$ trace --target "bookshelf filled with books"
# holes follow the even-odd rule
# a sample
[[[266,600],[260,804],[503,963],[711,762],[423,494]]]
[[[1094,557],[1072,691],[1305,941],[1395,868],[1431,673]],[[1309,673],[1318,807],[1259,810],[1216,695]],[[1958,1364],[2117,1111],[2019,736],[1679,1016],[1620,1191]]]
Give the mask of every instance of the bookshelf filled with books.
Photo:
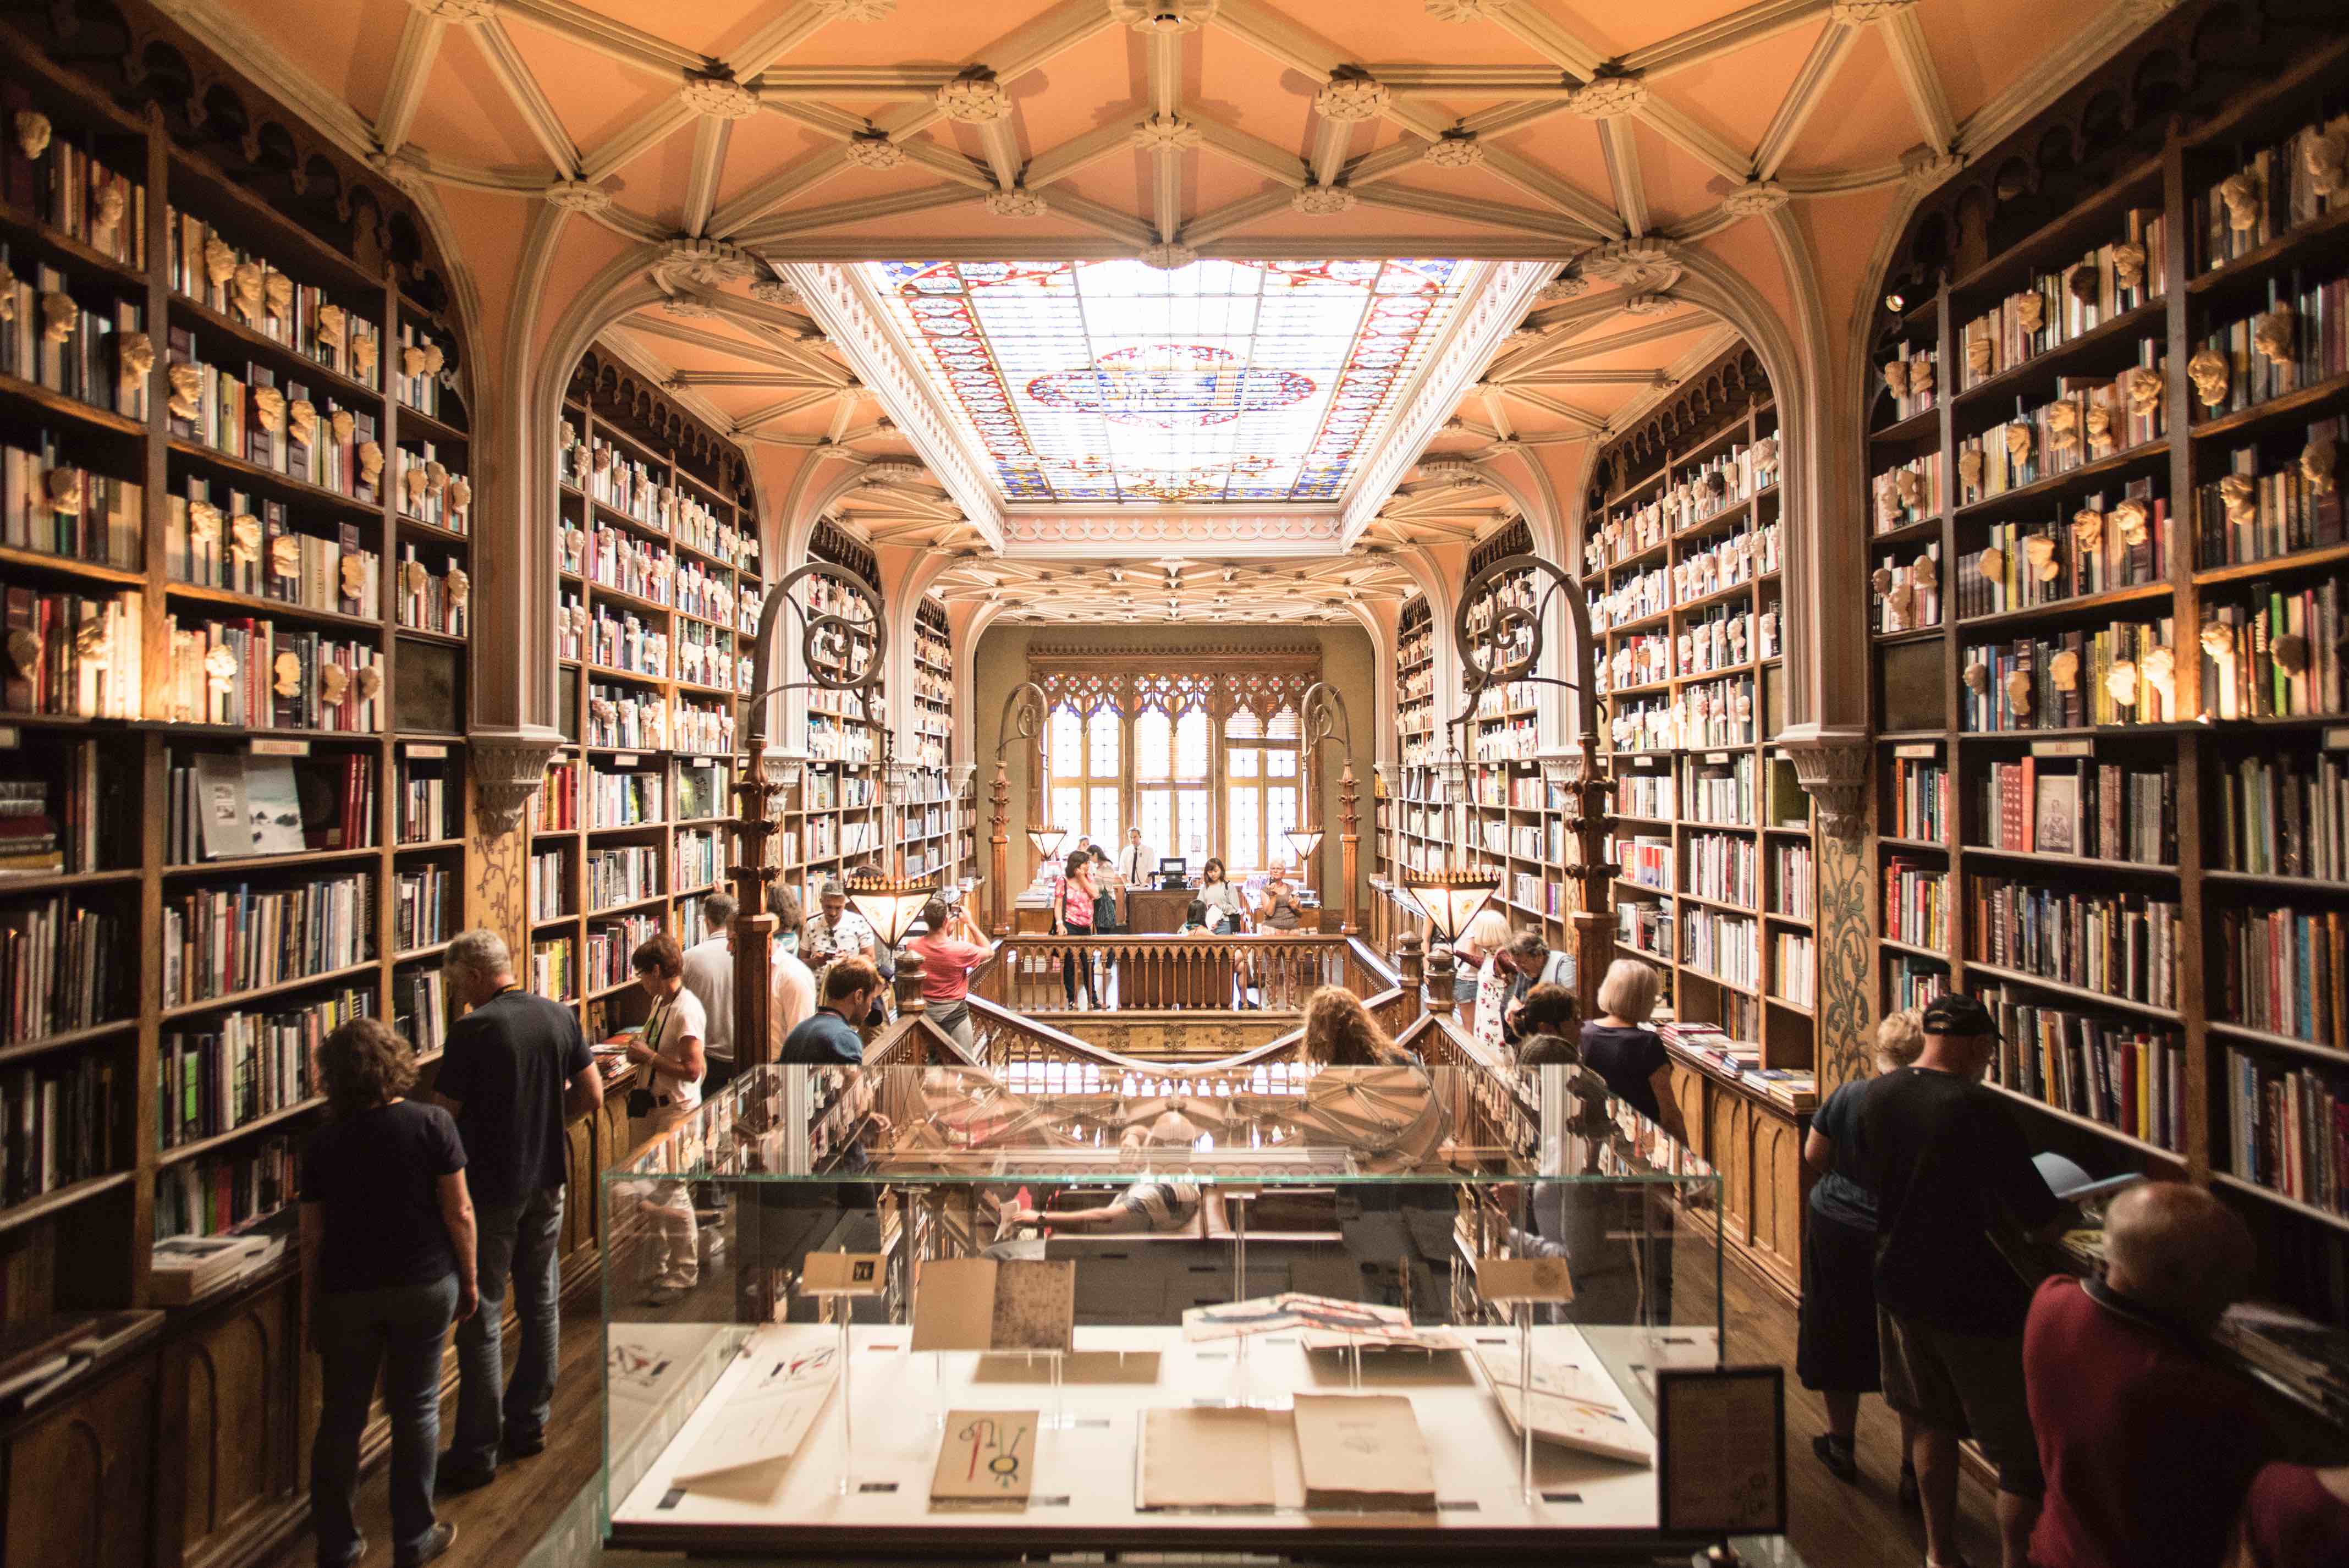
[[[555,439],[557,456],[558,698],[564,744],[554,756],[534,810],[528,867],[533,987],[577,1006],[591,1038],[603,1038],[646,1012],[629,965],[636,945],[664,931],[688,947],[706,936],[701,900],[722,887],[730,860],[739,706],[750,677],[750,651],[764,592],[764,562],[746,461],[738,449],[597,347],[576,370]]]
[[[1882,913],[1877,1005],[1894,1009],[1957,988],[1989,1000],[2005,1028],[1993,1080],[2047,1138],[2096,1171],[2138,1166],[2183,1171],[2231,1194],[2337,1306],[2348,1277],[2349,1200],[2335,1174],[2341,1097],[2349,1092],[2349,903],[2342,785],[2349,737],[2339,604],[2348,563],[2336,455],[2349,427],[2349,342],[2341,334],[2344,109],[2337,40],[2199,119],[2148,118],[2069,209],[1992,219],[1980,247],[1881,315],[1868,434],[1875,713],[1879,749],[1873,841]],[[1958,372],[1918,398],[1912,366],[1921,359]]]
[[[1800,1130],[1816,1098],[1816,923],[1814,829],[1808,797],[1774,741],[1783,722],[1782,511],[1775,405],[1754,354],[1741,345],[1599,454],[1585,506],[1578,566],[1589,605],[1613,788],[1615,955],[1645,961],[1662,973],[1676,1088],[1691,1134],[1731,1179],[1726,1233],[1767,1275],[1794,1290],[1799,1278]]]
[[[0,88],[9,123],[47,128],[0,148],[0,1244],[13,1259],[55,1248],[51,1305],[127,1305],[148,1300],[150,1243],[253,1230],[289,1204],[288,1152],[322,1105],[308,1051],[336,1024],[362,1014],[393,1021],[429,1063],[446,1032],[435,957],[462,917],[472,510],[465,364],[437,275],[367,244],[343,248],[225,174],[206,154],[28,51]]]

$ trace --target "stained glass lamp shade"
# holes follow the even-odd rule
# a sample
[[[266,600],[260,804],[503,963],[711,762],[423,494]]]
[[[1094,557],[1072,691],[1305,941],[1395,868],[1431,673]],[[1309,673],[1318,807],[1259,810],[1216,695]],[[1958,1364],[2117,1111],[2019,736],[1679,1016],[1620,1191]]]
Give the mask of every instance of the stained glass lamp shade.
[[[1040,859],[1049,861],[1057,858],[1061,845],[1067,837],[1067,829],[1056,826],[1031,826],[1025,830]]]
[[[899,944],[916,923],[923,907],[938,892],[934,879],[900,876],[859,875],[849,879],[847,885],[851,905],[868,922],[883,943],[893,947]]]
[[[1449,946],[1497,892],[1498,878],[1489,867],[1408,872],[1403,880],[1406,890],[1427,914],[1433,941]]]
[[[1311,859],[1319,847],[1324,835],[1323,830],[1317,828],[1301,828],[1289,830],[1284,835],[1295,852],[1300,872],[1309,870]]]

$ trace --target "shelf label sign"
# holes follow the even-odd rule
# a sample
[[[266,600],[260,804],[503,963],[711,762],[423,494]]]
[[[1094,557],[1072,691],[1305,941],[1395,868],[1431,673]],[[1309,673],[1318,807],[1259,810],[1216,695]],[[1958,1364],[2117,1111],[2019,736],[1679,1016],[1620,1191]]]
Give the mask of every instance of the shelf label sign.
[[[2035,757],[2065,758],[2085,758],[2093,754],[2093,743],[2085,738],[2033,741],[2031,747],[2032,755]]]
[[[1934,742],[1906,743],[1896,746],[1894,753],[1897,759],[1933,759],[1939,756],[1939,744]]]
[[[406,756],[414,759],[445,759],[448,756],[448,746],[443,743],[410,743],[403,748]]]
[[[250,741],[250,754],[256,757],[306,758],[311,754],[311,746],[307,740],[255,738]]]

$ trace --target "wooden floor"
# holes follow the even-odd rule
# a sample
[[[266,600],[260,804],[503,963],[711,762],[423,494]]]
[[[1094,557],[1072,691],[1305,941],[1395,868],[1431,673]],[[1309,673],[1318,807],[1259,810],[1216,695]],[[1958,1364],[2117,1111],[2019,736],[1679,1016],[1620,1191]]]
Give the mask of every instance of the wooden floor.
[[[1828,1475],[1810,1452],[1811,1439],[1826,1429],[1823,1406],[1794,1379],[1795,1315],[1783,1297],[1733,1264],[1724,1271],[1729,1357],[1739,1363],[1775,1362],[1787,1367],[1792,1543],[1809,1568],[1913,1568],[1922,1561],[1921,1529],[1897,1503],[1897,1429],[1878,1400],[1864,1401],[1859,1431],[1860,1483],[1847,1487]],[[441,1516],[460,1527],[447,1568],[509,1568],[537,1540],[598,1469],[602,1439],[597,1295],[592,1281],[564,1303],[565,1332],[548,1450],[534,1459],[509,1463],[491,1488],[442,1500]],[[1961,1497],[1965,1550],[1971,1562],[1987,1564],[1999,1561],[1990,1495],[1970,1478]],[[371,1545],[367,1568],[386,1568],[390,1562],[384,1489],[378,1475],[363,1486],[359,1519]],[[303,1568],[313,1561],[313,1542],[305,1532],[265,1568]],[[443,1441],[454,1414],[453,1401],[444,1412]]]

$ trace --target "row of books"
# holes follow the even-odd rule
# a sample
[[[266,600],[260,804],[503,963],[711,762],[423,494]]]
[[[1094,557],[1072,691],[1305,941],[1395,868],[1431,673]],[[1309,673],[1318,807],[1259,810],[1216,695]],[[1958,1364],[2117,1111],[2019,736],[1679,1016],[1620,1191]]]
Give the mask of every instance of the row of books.
[[[1816,905],[1816,872],[1813,849],[1809,842],[1799,841],[1773,840],[1770,846],[1773,877],[1772,913],[1801,920],[1812,920]]]
[[[257,756],[243,752],[202,751],[172,763],[167,781],[166,864],[189,865],[209,861],[368,848],[377,844],[373,758],[358,753],[294,758]]]
[[[1682,864],[1682,891],[1699,897],[1754,910],[1759,908],[1759,855],[1752,838],[1714,833],[1690,834]]]
[[[2237,170],[2195,193],[2192,199],[2192,221],[2199,265],[2211,271],[2339,208],[2349,197],[2342,189],[2322,190],[2312,168],[2337,167],[2338,160],[2311,144],[2349,127],[2349,116],[2308,125],[2253,150]]]
[[[1751,753],[1733,756],[1726,762],[1692,760],[1690,764],[1686,799],[1689,821],[1720,826],[1749,827],[1754,824],[1755,762]]]
[[[2339,545],[2345,538],[2341,489],[2340,451],[2349,441],[2349,415],[2312,422],[2302,449],[2263,466],[2261,448],[2249,445],[2230,451],[2226,473],[2197,489],[2197,565],[2204,569],[2253,562]]]
[[[443,461],[435,444],[426,440],[413,449],[404,445],[395,449],[398,475],[394,492],[400,513],[419,521],[456,533],[470,533],[471,490],[470,480]]]
[[[461,637],[470,635],[471,580],[461,560],[447,551],[410,543],[403,545],[395,609],[399,626]]]
[[[1935,407],[1942,388],[1936,348],[1903,342],[1898,345],[1895,356],[1878,367],[1890,404],[1889,416],[1878,416],[1878,425],[1898,423]]]
[[[240,1146],[232,1151],[174,1162],[157,1171],[153,1210],[155,1235],[158,1241],[184,1236],[217,1236],[255,1226],[292,1204],[297,1190],[297,1145],[291,1137],[274,1136]]]
[[[1590,617],[1594,632],[1606,632],[1629,624],[1661,614],[1673,606],[1669,567],[1658,566],[1619,580],[1590,603]]]
[[[42,431],[36,446],[0,445],[0,545],[135,571],[143,567],[144,488],[136,481],[75,464],[54,432]]]
[[[1947,952],[1949,934],[1949,879],[1944,869],[1899,855],[1888,859],[1884,870],[1881,929],[1885,938],[1939,952]]]
[[[2166,500],[2150,494],[2150,481],[2138,481],[2117,506],[2108,509],[2102,496],[2095,497],[2068,517],[2034,523],[2002,522],[1988,525],[1982,551],[1962,553],[1958,573],[1958,613],[1967,618],[2043,606],[2131,586],[2168,582],[2169,571],[2169,530]]]
[[[2287,1064],[2230,1048],[2227,1057],[2230,1120],[2229,1171],[2241,1180],[2332,1213],[2349,1216],[2349,1075],[2307,1064]]]
[[[171,289],[362,386],[378,387],[382,343],[378,322],[330,298],[323,289],[294,281],[259,253],[244,249],[197,215],[173,206],[166,216],[171,249],[167,278]]]
[[[589,851],[586,858],[586,903],[591,912],[614,908],[662,895],[659,851],[654,846],[642,845],[601,849]]]
[[[441,393],[456,372],[441,336],[422,329],[412,318],[401,322],[399,352],[391,367],[393,391],[402,404],[435,418],[442,416]]]
[[[1776,929],[1773,934],[1773,970],[1770,995],[1804,1008],[1816,1006],[1815,939],[1808,934]]]
[[[2196,419],[2212,418],[2253,407],[2305,387],[2349,373],[2349,325],[2344,325],[2344,313],[2349,313],[2349,279],[2337,279],[2289,288],[2280,281],[2271,280],[2267,311],[2217,325],[2199,340],[2189,369],[2195,378],[2193,403]]]
[[[678,561],[671,574],[675,607],[685,614],[703,617],[731,629],[736,622],[736,596],[730,573],[711,569],[696,560]]]
[[[1888,954],[1887,1006],[1892,1011],[1921,1009],[1936,997],[1950,993],[1950,972],[1945,963],[1911,954]]]
[[[1649,772],[1619,773],[1616,782],[1615,808],[1619,815],[1659,820],[1670,820],[1675,817],[1675,781],[1672,774],[1665,771]]]
[[[27,153],[28,142],[12,134],[0,148],[0,201],[53,231],[136,270],[146,267],[146,191],[142,180],[109,166],[97,155],[98,137],[88,130],[51,120],[49,141],[38,156]],[[14,128],[19,115],[41,112],[19,83],[0,83],[0,117]]]
[[[374,877],[367,872],[327,875],[274,889],[256,889],[249,883],[189,892],[164,899],[162,1006],[167,1008],[329,973],[365,962],[374,954]]]
[[[1678,658],[1678,674],[1684,676],[1709,674],[1748,665],[1757,655],[1753,637],[1754,616],[1741,602],[1739,608],[1721,604],[1702,613],[1697,621],[1685,624],[1674,639]]]
[[[2212,1007],[2211,1016],[2260,1031],[2349,1051],[2349,913],[2278,906],[2266,908],[2230,908],[2218,911],[2220,1006]]]
[[[531,954],[531,990],[538,995],[566,1003],[577,1001],[581,994],[576,965],[576,944],[574,937],[565,935],[533,939]]]
[[[404,967],[395,972],[392,990],[394,1027],[410,1045],[419,1057],[432,1057],[445,1048],[450,1013],[445,976],[439,964],[427,963]]]
[[[0,662],[0,707],[11,714],[131,719],[142,717],[143,596],[135,591],[107,594],[57,593],[14,585],[4,588],[8,658]]]
[[[1890,799],[1890,836],[1933,842],[1948,841],[1948,769],[1936,758],[1897,758]]]
[[[0,242],[0,372],[78,402],[141,422],[146,418],[153,350],[145,335],[143,307],[128,300],[106,296],[93,308],[88,299],[98,297],[86,287],[82,298],[70,292],[71,278],[46,263],[27,263],[27,274],[20,275],[13,268],[7,246]]]
[[[319,1092],[311,1075],[316,1054],[329,1034],[345,1023],[377,1014],[374,988],[353,985],[297,1006],[264,1012],[237,1011],[221,1015],[199,1027],[167,1030],[160,1043],[157,1099],[159,1147],[170,1149],[230,1132],[254,1120],[303,1103]]]
[[[596,584],[664,605],[671,603],[675,561],[667,548],[616,528],[598,527],[590,533],[585,558],[586,577]]]
[[[637,947],[662,933],[662,920],[655,913],[638,913],[591,924],[587,930],[582,981],[589,994],[628,984],[635,977],[631,961]]]
[[[563,918],[572,913],[568,906],[564,851],[559,848],[533,852],[528,866],[528,895],[531,919],[534,922]]]
[[[138,788],[128,769],[109,768],[96,739],[67,739],[31,750],[20,749],[11,761],[16,775],[0,782],[0,889],[13,877],[81,874],[116,869],[136,853],[138,822],[128,806]]]
[[[2282,751],[2244,756],[2229,762],[2219,774],[2220,834],[2215,858],[2222,869],[2259,875],[2349,882],[2349,758],[2332,751],[2308,756]]]
[[[1968,732],[1990,732],[2166,723],[2176,719],[2171,619],[2163,617],[2154,623],[2115,622],[2096,632],[2074,629],[1965,647],[1961,717]]]
[[[1979,875],[1970,878],[1966,959],[2158,1007],[2173,1009],[2178,1006],[2178,903],[2136,893],[2085,892],[2002,876]]]
[[[1907,558],[1892,555],[1882,556],[1870,576],[1877,632],[1892,634],[1940,624],[1940,594],[1941,573],[1940,542],[1930,541]]]
[[[725,849],[725,834],[712,827],[678,831],[674,847],[673,886],[679,889],[697,889],[713,886],[725,872],[728,860]]]
[[[579,781],[582,774],[581,764],[574,759],[549,762],[538,797],[537,828],[542,831],[564,832],[574,830],[581,827]]]
[[[130,930],[118,913],[81,906],[60,895],[0,907],[0,1044],[19,1044],[113,1022],[129,1004],[124,994],[125,961],[136,949],[125,944]]]
[[[464,793],[461,773],[451,774],[452,762],[403,757],[395,802],[395,843],[402,845],[458,839],[463,835],[462,810]]]
[[[1681,747],[1733,747],[1751,744],[1754,738],[1754,682],[1751,676],[1738,676],[1710,681],[1682,688],[1673,698],[1674,721]]]
[[[341,733],[370,733],[378,729],[378,701],[383,684],[381,651],[367,645],[259,618],[186,622],[174,614],[166,623],[171,650],[167,699],[171,720],[266,729],[299,729]]]
[[[1878,472],[1871,480],[1873,531],[1879,533],[1892,531],[1940,515],[1941,509],[1943,467],[1941,451],[1937,448]]]
[[[1994,984],[1975,991],[1997,1022],[2001,1042],[1988,1078],[2032,1100],[2090,1119],[2142,1141],[2181,1154],[2185,1147],[2185,1055],[2182,1038],[2174,1032],[2045,1005],[2016,986]]]
[[[2044,768],[2036,758],[2026,757],[2014,763],[1992,763],[1978,785],[1979,831],[1986,847],[2010,852],[2062,854],[2164,866],[2177,863],[2177,777],[2174,764],[2142,769],[2114,762]]]
[[[305,384],[279,378],[271,367],[246,361],[241,377],[227,366],[203,360],[194,331],[175,326],[170,333],[169,363],[171,387],[166,409],[171,436],[344,496],[364,506],[379,504],[385,459],[377,417],[366,412],[343,408],[328,397],[315,401]]]
[[[448,866],[429,862],[400,869],[394,875],[393,949],[395,955],[439,944],[455,934],[455,900],[461,894],[461,881]]]
[[[117,1065],[110,1053],[87,1053],[69,1059],[47,1058],[37,1066],[0,1072],[0,1202],[11,1205],[119,1170],[127,1161],[117,1102]]]
[[[667,634],[644,624],[632,611],[616,614],[599,603],[594,610],[590,625],[588,658],[593,665],[657,679],[667,679],[669,670],[669,639]]]
[[[736,687],[737,668],[730,634],[687,620],[678,625],[676,677],[682,682],[730,690]]]
[[[167,496],[165,525],[166,573],[174,581],[284,602],[306,608],[371,619],[380,614],[379,556],[363,545],[361,525],[354,521],[297,525],[287,505],[197,476],[188,477],[181,492]]]
[[[657,771],[608,771],[592,769],[587,778],[587,824],[592,830],[657,824],[666,820],[664,776]]]
[[[1669,965],[1673,962],[1674,929],[1673,905],[1654,902],[1625,901],[1618,903],[1619,940],[1624,944]]]
[[[1995,377],[2158,297],[2166,292],[2166,218],[2158,207],[2127,211],[2120,237],[2086,253],[2080,261],[2051,272],[2035,273],[2023,288],[1962,325],[1959,333],[1962,348],[1961,391]]]
[[[2014,418],[1959,441],[1959,505],[1966,506],[2054,477],[2162,437],[2166,431],[2166,404],[2160,393],[2159,376],[2166,372],[2159,340],[2148,336],[2139,344],[2139,363],[2108,380],[2098,377],[2059,377],[2054,399],[2026,409],[2018,397]]]
[[[2292,591],[2261,581],[2221,600],[2206,601],[2200,637],[2204,707],[2221,720],[2342,713],[2344,697],[2341,641],[2344,631],[2341,610],[2342,580],[2337,575]]]
[[[1754,990],[1760,985],[1758,925],[1753,919],[1694,905],[1682,907],[1682,964],[1716,980]]]

